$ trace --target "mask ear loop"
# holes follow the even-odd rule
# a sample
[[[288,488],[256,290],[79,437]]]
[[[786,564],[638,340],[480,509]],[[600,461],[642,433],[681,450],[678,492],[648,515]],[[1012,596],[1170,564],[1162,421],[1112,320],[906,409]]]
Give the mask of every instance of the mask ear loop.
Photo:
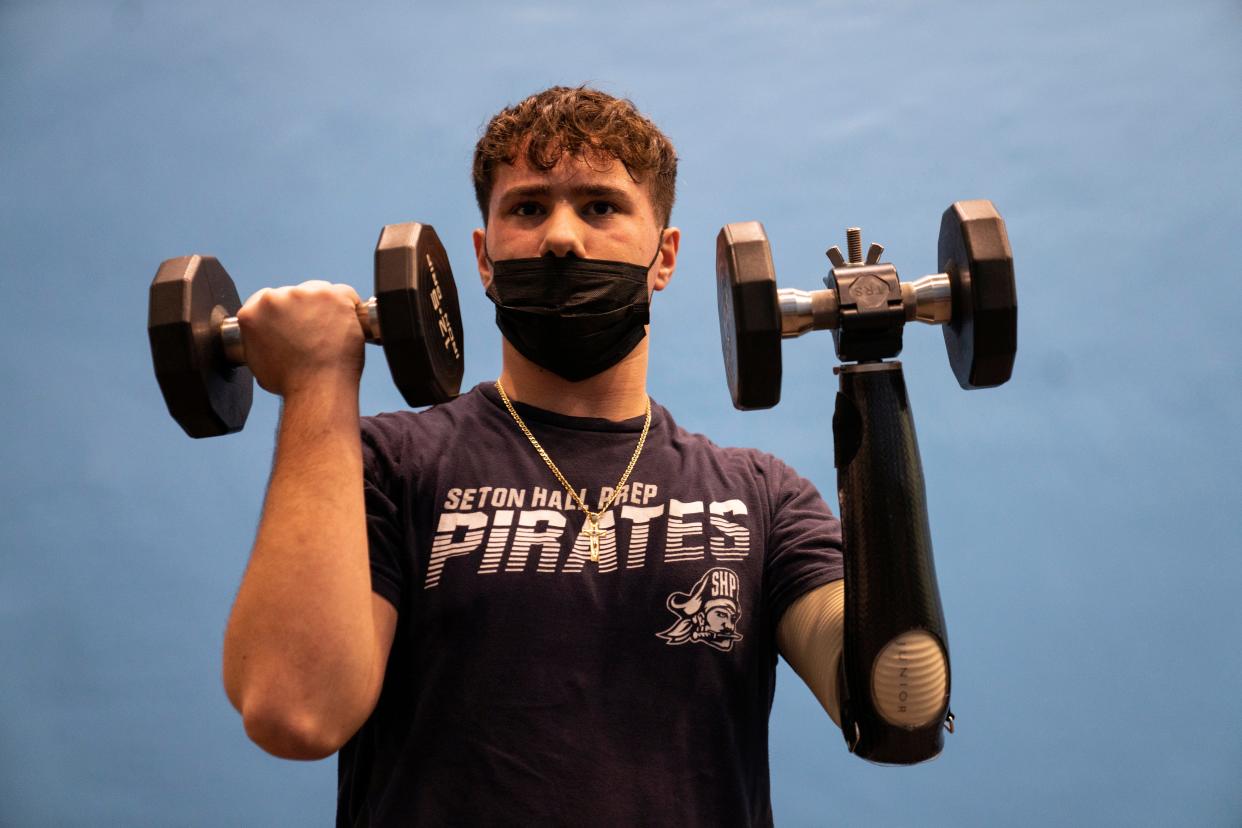
[[[664,233],[668,228],[666,223],[661,229],[658,234],[657,245],[656,251],[651,260],[646,267],[647,272],[653,266],[659,257],[662,250]]]
[[[487,228],[485,225],[484,230],[484,249],[485,259],[489,267],[492,271],[492,278],[494,281],[494,262],[490,256],[490,253],[488,249],[487,232]]]

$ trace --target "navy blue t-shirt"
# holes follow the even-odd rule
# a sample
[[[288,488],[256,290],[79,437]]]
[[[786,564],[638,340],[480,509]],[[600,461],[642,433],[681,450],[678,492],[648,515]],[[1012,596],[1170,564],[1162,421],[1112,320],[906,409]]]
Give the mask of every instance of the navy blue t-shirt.
[[[420,413],[401,412],[363,419],[362,432],[373,589],[397,608],[399,618],[382,692],[373,715],[339,753],[338,826],[386,825],[771,825],[767,724],[775,683],[775,627],[788,605],[806,591],[842,576],[839,525],[814,487],[775,457],[755,450],[723,448],[678,427],[664,408],[654,404],[648,440],[627,484],[602,519],[598,561],[592,561],[582,513],[515,424],[492,385],[481,385],[452,402]],[[592,509],[598,509],[630,461],[644,418],[619,422],[570,417],[515,404],[531,431]]]

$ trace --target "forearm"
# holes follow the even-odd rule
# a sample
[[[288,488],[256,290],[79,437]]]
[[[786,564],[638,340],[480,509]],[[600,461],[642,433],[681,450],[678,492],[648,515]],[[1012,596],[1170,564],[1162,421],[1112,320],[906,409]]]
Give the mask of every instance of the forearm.
[[[224,682],[230,700],[242,714],[251,737],[268,751],[298,759],[331,752],[360,726],[372,708],[377,691],[373,670],[378,643],[372,612],[356,384],[332,383],[286,397],[279,427],[272,474],[253,551],[228,624],[224,649]]]

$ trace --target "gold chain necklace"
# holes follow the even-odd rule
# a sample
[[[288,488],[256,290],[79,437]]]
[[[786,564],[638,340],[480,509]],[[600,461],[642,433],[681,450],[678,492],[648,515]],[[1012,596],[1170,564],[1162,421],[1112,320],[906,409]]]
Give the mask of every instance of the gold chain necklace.
[[[522,432],[532,444],[536,451],[586,516],[586,528],[588,535],[590,558],[591,562],[598,562],[600,557],[600,545],[601,531],[599,523],[604,513],[608,511],[627,481],[643,449],[651,422],[651,399],[647,397],[645,420],[637,446],[623,474],[610,495],[597,512],[592,512],[586,505],[578,493],[566,479],[545,450],[526,425],[510,401],[499,379],[495,386],[505,406]]]

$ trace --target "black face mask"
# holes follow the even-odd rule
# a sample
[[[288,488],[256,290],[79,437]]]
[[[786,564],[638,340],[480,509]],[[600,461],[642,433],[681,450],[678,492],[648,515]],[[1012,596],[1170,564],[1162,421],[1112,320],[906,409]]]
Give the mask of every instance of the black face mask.
[[[525,358],[571,382],[581,381],[612,367],[629,354],[646,335],[644,327],[650,319],[646,275],[660,253],[659,247],[647,267],[629,263],[548,255],[492,262],[493,277],[486,293],[496,306],[496,324],[505,337]]]

